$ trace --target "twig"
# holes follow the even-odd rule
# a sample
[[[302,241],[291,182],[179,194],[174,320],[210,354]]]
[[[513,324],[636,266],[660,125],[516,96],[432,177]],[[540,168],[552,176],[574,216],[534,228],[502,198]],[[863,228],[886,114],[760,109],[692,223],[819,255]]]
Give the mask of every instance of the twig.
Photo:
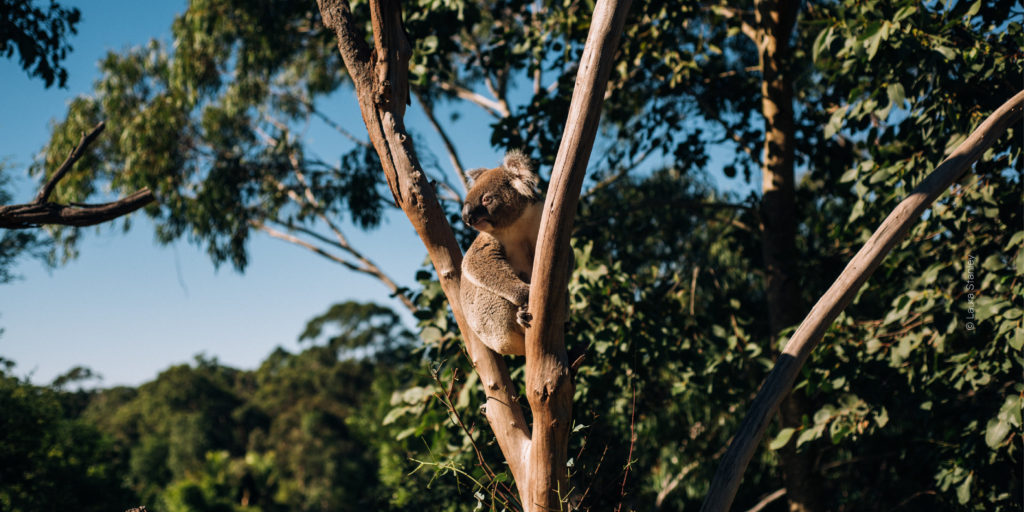
[[[656,509],[660,509],[668,495],[674,491],[685,476],[700,465],[700,461],[694,461],[684,467],[667,481],[662,489],[658,493],[655,500],[655,505]]]
[[[358,145],[368,149],[372,149],[372,145],[366,141],[357,137],[332,119],[315,108],[312,102],[304,101],[303,104],[309,113],[317,117],[330,127],[336,130],[342,135]]]
[[[698,265],[693,268],[690,289],[689,312],[690,316],[694,316],[695,305],[696,287],[697,278],[699,274],[700,270],[700,266]]]
[[[626,492],[625,490],[630,468],[632,465],[632,456],[635,445],[637,439],[635,431],[636,396],[635,382],[631,382],[632,398],[630,432],[630,443],[623,478],[621,485],[619,502],[616,508],[616,512],[620,511],[622,507],[622,500],[625,496]]]
[[[605,178],[583,193],[583,197],[588,197],[601,189],[606,187],[624,176],[636,168],[648,158],[652,152],[654,148],[649,148],[635,159],[634,159],[627,165],[623,166],[613,174]]]
[[[465,424],[454,405],[452,398],[458,373],[457,367],[453,372],[448,388],[446,389],[436,372],[432,372],[432,377],[437,385],[444,391],[443,395],[438,393],[433,394],[444,405],[453,423],[460,428],[468,439],[477,457],[479,465],[494,485],[496,492],[500,492],[500,497],[506,504],[513,501],[518,503],[518,498],[506,484],[499,482],[495,482],[496,474],[486,461],[470,429]]]

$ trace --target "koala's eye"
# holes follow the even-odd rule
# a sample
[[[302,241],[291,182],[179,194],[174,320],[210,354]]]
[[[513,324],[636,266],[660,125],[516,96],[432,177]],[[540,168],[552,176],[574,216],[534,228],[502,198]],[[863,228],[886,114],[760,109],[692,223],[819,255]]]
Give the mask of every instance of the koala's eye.
[[[484,195],[481,200],[482,204],[487,205],[493,202],[493,196],[489,194],[488,195]]]

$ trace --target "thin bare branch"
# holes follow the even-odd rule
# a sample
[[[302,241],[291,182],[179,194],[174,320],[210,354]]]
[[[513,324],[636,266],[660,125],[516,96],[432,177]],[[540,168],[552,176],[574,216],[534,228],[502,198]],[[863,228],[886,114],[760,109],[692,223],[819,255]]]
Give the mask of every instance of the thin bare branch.
[[[503,107],[499,101],[488,98],[465,87],[457,84],[440,81],[436,83],[443,90],[454,94],[460,98],[466,100],[483,108],[489,113],[495,117],[502,118],[508,117],[510,113],[506,107]]]
[[[414,313],[419,310],[412,301],[393,280],[375,263],[350,244],[340,227],[327,216],[322,206],[315,196],[302,170],[297,154],[293,152],[288,156],[296,179],[302,186],[304,191],[303,198],[299,197],[297,193],[290,189],[286,189],[281,183],[277,183],[278,188],[284,190],[295,203],[301,206],[305,204],[313,208],[319,218],[325,223],[335,236],[336,241],[332,241],[316,232],[307,228],[290,224],[284,225],[287,229],[303,233],[320,241],[331,245],[347,253],[361,264],[359,271],[375,277],[385,285],[403,304],[406,308]]]
[[[612,184],[634,170],[646,160],[653,151],[653,148],[649,148],[636,158],[631,160],[629,164],[621,166],[616,172],[599,182],[583,193],[583,197],[588,197],[600,190]]]
[[[360,146],[368,149],[373,147],[370,143],[363,139],[357,137],[331,118],[317,109],[312,102],[305,101],[303,104],[307,110],[307,112],[318,118],[330,127],[335,130],[348,139]]]
[[[255,228],[260,230],[272,237],[277,238],[302,247],[323,257],[340,264],[353,271],[364,273],[368,273],[365,269],[343,258],[325,251],[325,250],[295,236],[275,229],[262,222],[253,220],[248,223]]]
[[[655,508],[660,510],[666,498],[676,489],[681,482],[683,478],[695,469],[700,466],[700,462],[698,460],[686,465],[678,472],[671,476],[671,478],[666,477],[666,480],[657,495],[655,501]]]
[[[427,102],[419,91],[414,91],[414,95],[418,102],[421,106],[428,120],[440,137],[455,171],[463,186],[464,193],[469,191],[469,182],[462,164],[455,148],[443,127],[439,123],[429,102]]]
[[[276,230],[263,223],[254,221],[250,224],[275,238],[298,245],[330,260],[340,264],[351,270],[374,277],[383,284],[411,312],[415,313],[418,309],[401,287],[373,262],[349,245],[343,245],[309,228],[275,220],[274,223],[289,231],[300,233],[317,241],[347,253],[360,264],[357,264],[331,253],[311,243],[296,236]]]
[[[723,512],[729,510],[745,470],[780,403],[789,392],[806,359],[832,323],[895,245],[905,238],[908,231],[930,205],[967,171],[1024,112],[1024,91],[1020,91],[993,113],[898,205],[862,247],[827,291],[818,301],[785,346],[774,367],[763,383],[716,473],[701,510],[707,512]]]

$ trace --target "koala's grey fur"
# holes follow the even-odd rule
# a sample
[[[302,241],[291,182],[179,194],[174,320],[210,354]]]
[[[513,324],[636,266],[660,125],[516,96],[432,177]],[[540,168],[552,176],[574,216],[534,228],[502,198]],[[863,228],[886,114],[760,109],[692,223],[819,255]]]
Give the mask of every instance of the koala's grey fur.
[[[525,355],[525,329],[532,317],[527,310],[530,281],[542,210],[542,202],[537,187],[538,178],[528,157],[522,151],[512,150],[506,154],[502,166],[491,169],[478,169],[468,172],[473,181],[462,210],[462,220],[480,232],[466,254],[462,264],[461,298],[463,309],[471,329],[489,347],[500,354]]]

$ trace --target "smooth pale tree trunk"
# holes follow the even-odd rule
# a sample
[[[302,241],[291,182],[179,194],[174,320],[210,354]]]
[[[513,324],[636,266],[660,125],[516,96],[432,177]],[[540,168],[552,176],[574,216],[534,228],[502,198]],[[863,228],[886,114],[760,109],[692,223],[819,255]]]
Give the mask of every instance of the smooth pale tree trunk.
[[[526,392],[533,418],[532,428],[527,423],[504,359],[486,347],[468,329],[459,299],[461,252],[435,194],[424,173],[402,120],[409,93],[407,74],[411,46],[402,27],[400,3],[396,0],[370,0],[373,48],[369,46],[353,18],[348,0],[317,0],[324,25],[338,36],[338,47],[353,82],[364,122],[395,200],[409,218],[426,247],[466,343],[467,350],[486,394],[485,414],[518,487],[524,511],[565,510],[569,491],[566,466],[573,388],[568,369],[562,329],[568,278],[569,238],[579,194],[596,131],[613,56],[629,6],[629,0],[598,0],[579,68],[570,110],[543,211],[531,286],[530,309],[535,321],[527,331],[526,366]]]
[[[796,264],[795,236],[797,223],[795,202],[793,89],[788,63],[791,53],[790,41],[800,3],[793,0],[758,0],[756,6],[759,59],[762,71],[762,111],[765,121],[762,174],[761,232],[763,260],[767,273],[767,298],[773,351],[779,332],[799,322],[804,309],[800,296]],[[814,467],[815,453],[809,446],[798,454],[794,443],[789,443],[779,451],[781,465],[790,512],[817,512],[821,510],[821,479]],[[778,412],[782,427],[799,427],[802,415],[812,415],[803,392],[798,390],[784,400]]]

